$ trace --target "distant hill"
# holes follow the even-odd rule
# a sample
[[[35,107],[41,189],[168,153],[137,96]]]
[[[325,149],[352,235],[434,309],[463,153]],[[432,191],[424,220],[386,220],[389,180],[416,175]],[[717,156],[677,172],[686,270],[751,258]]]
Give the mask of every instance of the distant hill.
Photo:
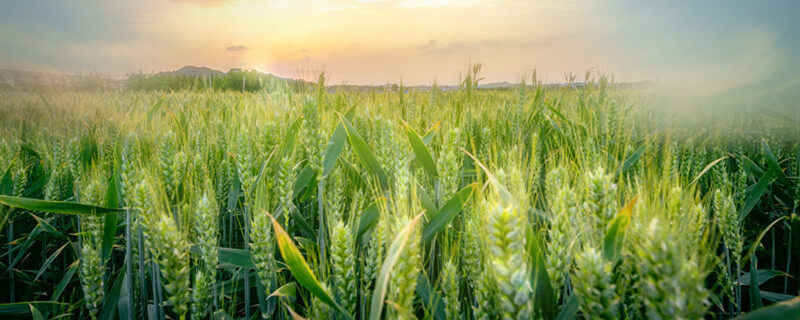
[[[156,73],[156,75],[190,76],[197,77],[219,77],[227,75],[231,73],[247,71],[239,68],[233,68],[226,72],[209,68],[204,66],[199,66],[188,65],[174,71],[164,71]],[[297,79],[279,77],[271,73],[256,72],[258,73],[279,80],[295,82],[303,82]]]
[[[479,83],[478,88],[485,89],[508,88],[516,86],[519,86],[519,84],[510,83],[505,81],[501,82],[497,82],[484,84],[480,84]]]
[[[216,77],[225,75],[225,72],[217,70],[202,66],[200,67],[188,65],[174,71],[167,71],[157,73],[160,75],[169,75],[186,76],[209,77]]]
[[[266,89],[271,90],[288,87],[295,89],[308,87],[311,83],[299,80],[278,77],[270,73],[266,73],[256,70],[247,70],[235,68],[225,72],[202,66],[188,65],[174,71],[166,71],[155,73],[146,73],[128,74],[127,83],[127,88],[133,90],[187,90],[206,89],[240,91],[247,91],[252,92]]]

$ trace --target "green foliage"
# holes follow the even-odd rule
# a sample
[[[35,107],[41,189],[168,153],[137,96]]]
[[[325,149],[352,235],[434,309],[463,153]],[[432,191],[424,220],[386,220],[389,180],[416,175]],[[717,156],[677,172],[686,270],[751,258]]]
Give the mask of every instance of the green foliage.
[[[291,86],[301,88],[306,87],[308,84],[298,81],[282,79],[270,74],[266,74],[253,70],[233,70],[223,75],[212,75],[206,76],[184,75],[167,73],[149,74],[138,73],[128,75],[127,84],[128,89],[139,91],[170,91],[193,90],[202,90],[206,89],[225,91],[238,91],[253,92],[265,90],[273,90],[285,86]]]

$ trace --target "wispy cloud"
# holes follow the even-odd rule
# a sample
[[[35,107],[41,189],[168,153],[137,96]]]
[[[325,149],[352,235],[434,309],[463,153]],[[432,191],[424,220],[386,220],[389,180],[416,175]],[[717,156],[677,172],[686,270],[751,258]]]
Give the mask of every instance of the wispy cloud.
[[[430,50],[435,49],[437,44],[437,40],[433,39],[430,39],[429,41],[423,44],[416,47],[417,49],[424,50]]]
[[[242,45],[237,45],[235,46],[230,46],[226,47],[226,51],[231,51],[236,52],[241,51],[245,51],[250,49],[249,47]]]
[[[554,37],[544,39],[537,41],[518,41],[500,40],[488,39],[476,41],[464,42],[454,42],[447,44],[440,45],[434,38],[425,43],[415,47],[427,54],[445,54],[454,53],[473,52],[485,49],[495,50],[511,48],[532,47],[547,45],[574,36],[569,34],[568,36]]]

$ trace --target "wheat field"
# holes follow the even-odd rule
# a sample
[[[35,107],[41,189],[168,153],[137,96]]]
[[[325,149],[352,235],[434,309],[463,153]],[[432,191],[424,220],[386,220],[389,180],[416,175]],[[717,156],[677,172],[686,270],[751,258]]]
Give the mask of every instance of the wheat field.
[[[297,87],[277,82],[250,93],[209,89],[124,91],[0,93],[0,210],[2,214],[0,312],[4,317],[95,319],[656,319],[797,318],[800,313],[797,278],[800,255],[800,148],[795,115],[756,114],[708,110],[690,112],[668,106],[658,89],[621,87],[602,75],[587,74],[584,85],[552,87],[533,80],[509,90],[479,90],[477,69],[468,73],[458,90],[326,90],[323,84]]]

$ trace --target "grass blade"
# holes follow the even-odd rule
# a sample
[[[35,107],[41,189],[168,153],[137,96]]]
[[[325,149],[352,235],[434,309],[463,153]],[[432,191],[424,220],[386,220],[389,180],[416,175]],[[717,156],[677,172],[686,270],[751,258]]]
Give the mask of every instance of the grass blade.
[[[105,217],[103,237],[102,248],[102,253],[103,261],[107,261],[111,254],[116,237],[117,225],[117,218],[118,218],[116,213],[107,213]]]
[[[422,138],[423,142],[426,146],[430,144],[430,142],[435,134],[438,130],[441,120],[431,126]]]
[[[367,144],[348,120],[340,114],[339,115],[340,121],[344,126],[349,141],[359,159],[367,170],[377,179],[380,185],[384,190],[388,190],[388,181],[385,173],[371,151]]]
[[[306,165],[301,171],[298,175],[293,185],[293,198],[297,198],[301,193],[303,191],[307,188],[313,179],[316,172],[310,165]]]
[[[302,116],[296,119],[285,134],[283,140],[281,144],[281,158],[288,156],[291,152],[294,147],[295,141],[301,124]]]
[[[800,217],[794,213],[790,218],[790,228],[792,237],[790,241],[791,241],[791,248],[792,252],[796,257],[800,258]]]
[[[736,318],[738,320],[751,320],[774,319],[797,319],[797,315],[800,314],[800,295],[790,300],[778,303],[753,311]]]
[[[757,287],[769,280],[777,276],[791,276],[782,271],[767,269],[761,269],[756,271],[757,273],[757,280],[758,278]],[[738,277],[737,283],[742,286],[749,286],[751,283],[751,278],[750,271]]]
[[[380,320],[388,287],[389,277],[395,264],[396,264],[414,229],[422,216],[420,213],[404,227],[396,236],[387,252],[386,257],[383,263],[378,277],[375,283],[375,288],[372,295],[369,313],[370,315],[369,320]]]
[[[423,209],[425,210],[426,218],[430,217],[436,214],[437,211],[436,206],[433,201],[428,194],[417,181],[417,191],[416,195]]]
[[[356,242],[358,243],[363,235],[367,231],[378,222],[380,215],[379,208],[379,204],[383,198],[382,198],[375,201],[371,204],[362,212],[361,216],[356,233]]]
[[[5,172],[0,180],[0,195],[9,195],[12,193],[13,187],[13,181],[12,177],[11,170],[13,166],[9,164],[9,166],[5,171]]]
[[[708,171],[718,163],[722,161],[728,157],[729,156],[724,156],[722,157],[717,159],[713,161],[706,166],[704,168],[695,178],[689,185],[693,185],[698,182],[701,177],[704,176],[707,171]]]
[[[644,144],[638,148],[629,156],[623,161],[622,165],[617,173],[617,175],[621,174],[625,172],[635,165],[642,156],[646,150],[648,144]]]
[[[30,215],[36,220],[38,224],[42,226],[49,236],[51,236],[58,240],[67,242],[69,240],[65,234],[58,230],[51,224],[45,220],[33,214]]]
[[[296,284],[294,281],[282,286],[269,295],[268,298],[275,297],[283,297],[289,299],[290,301],[294,301],[296,297]]]
[[[67,271],[53,293],[51,297],[51,301],[56,302],[58,301],[61,295],[66,287],[72,280],[73,275],[74,275],[78,268],[79,262],[81,260],[75,260],[69,267]]]
[[[416,292],[420,300],[426,307],[429,313],[432,314],[435,319],[440,320],[444,320],[447,318],[444,304],[440,295],[433,288],[427,276],[422,272],[420,272],[417,279],[417,285]]]
[[[29,255],[28,251],[33,244],[36,240],[42,229],[41,225],[36,225],[32,231],[25,237],[25,241],[23,242],[15,248],[16,254],[14,258],[9,265],[9,269],[13,268],[19,262],[25,257]]]
[[[107,261],[110,256],[115,240],[117,228],[118,216],[116,212],[110,212],[105,214],[104,229],[102,247],[102,253],[103,261]],[[109,180],[106,196],[106,207],[111,208],[118,208],[121,196],[119,192],[120,188],[119,180],[115,170]]]
[[[771,223],[760,232],[753,242],[749,249],[747,254],[750,258],[751,262],[750,283],[758,283],[758,273],[753,271],[757,270],[757,257],[755,256],[755,252],[765,234],[776,224],[786,217],[780,217]],[[750,295],[751,305],[753,309],[762,307],[762,303],[760,293],[757,286],[750,285]]]
[[[51,313],[59,311],[61,308],[69,306],[67,304],[63,303],[47,301],[31,301],[27,302],[21,302],[0,304],[0,316],[7,317],[17,317],[31,315],[31,306],[35,307],[38,311],[46,313]]]
[[[487,178],[495,191],[497,193],[504,205],[508,206],[513,202],[513,198],[511,194],[506,187],[501,184],[497,178],[493,175],[491,173],[485,165],[474,156],[470,153],[463,149],[460,150],[465,153],[474,160],[477,165],[482,169],[487,176]]]
[[[117,277],[112,288],[106,293],[101,314],[100,313],[99,319],[103,320],[107,320],[114,319],[118,305],[118,301],[120,296],[122,286],[126,271],[121,271]]]
[[[0,195],[0,202],[8,206],[25,210],[38,211],[52,213],[77,215],[96,214],[94,215],[116,212],[122,212],[124,209],[112,208],[106,208],[82,204],[70,202],[54,201],[43,200]]]
[[[533,289],[533,293],[534,301],[537,301],[535,307],[540,316],[546,319],[555,319],[557,310],[555,295],[546,267],[544,253],[541,247],[540,236],[534,231],[529,229],[528,234],[528,254],[531,262],[530,269],[530,282]]]
[[[739,213],[739,221],[743,221],[752,210],[758,203],[760,199],[767,190],[768,186],[776,179],[776,173],[772,170],[768,170],[764,174],[747,194],[745,203],[742,207]]]
[[[251,255],[248,251],[241,249],[230,248],[224,247],[219,247],[219,263],[243,268],[248,269],[254,269],[255,266],[252,260]],[[193,255],[199,256],[201,253],[199,247],[193,245],[190,250]]]
[[[146,115],[146,118],[148,122],[150,121],[155,114],[159,111],[163,104],[165,98],[161,96],[157,101],[148,111]]]
[[[429,175],[437,180],[439,177],[435,162],[430,152],[425,144],[413,128],[411,128],[408,124],[404,122],[403,127],[412,149],[417,159]]]
[[[271,219],[277,242],[281,256],[295,279],[312,294],[322,301],[338,311],[349,319],[350,317],[348,313],[334,301],[332,297],[327,293],[310,268],[291,238],[275,219],[271,214],[267,213]]]
[[[430,241],[460,212],[468,202],[477,187],[477,183],[473,183],[463,188],[459,191],[449,200],[445,204],[438,212],[424,227],[422,233],[422,243],[424,244]]]
[[[604,248],[603,253],[606,260],[615,264],[621,255],[621,253],[626,235],[627,228],[630,222],[633,208],[639,196],[636,196],[629,202],[622,209],[611,222],[609,225],[604,238]]]
[[[340,155],[344,146],[345,140],[347,137],[345,128],[343,123],[339,123],[333,132],[324,152],[322,164],[323,164],[323,168],[321,177],[326,177],[330,174]],[[345,114],[345,118],[352,121],[355,111],[355,107],[351,107]]]
[[[33,320],[44,320],[44,318],[42,314],[33,304],[29,304],[30,309]]]
[[[567,298],[562,309],[557,316],[556,320],[570,320],[576,318],[579,310],[579,302],[577,296],[573,294]]]
[[[762,290],[758,290],[760,291],[760,295],[765,299],[771,302],[781,302],[790,300],[796,296],[785,294],[784,294],[773,292]]]
[[[774,155],[771,150],[766,140],[762,139],[762,147],[764,151],[767,168],[775,172],[778,179],[783,185],[788,186],[792,186],[793,184],[788,178],[783,171]]]
[[[71,245],[70,241],[66,243],[58,249],[46,259],[42,266],[39,270],[34,278],[31,282],[32,283],[33,283],[43,274],[56,258],[60,255],[61,251],[69,245]]]

